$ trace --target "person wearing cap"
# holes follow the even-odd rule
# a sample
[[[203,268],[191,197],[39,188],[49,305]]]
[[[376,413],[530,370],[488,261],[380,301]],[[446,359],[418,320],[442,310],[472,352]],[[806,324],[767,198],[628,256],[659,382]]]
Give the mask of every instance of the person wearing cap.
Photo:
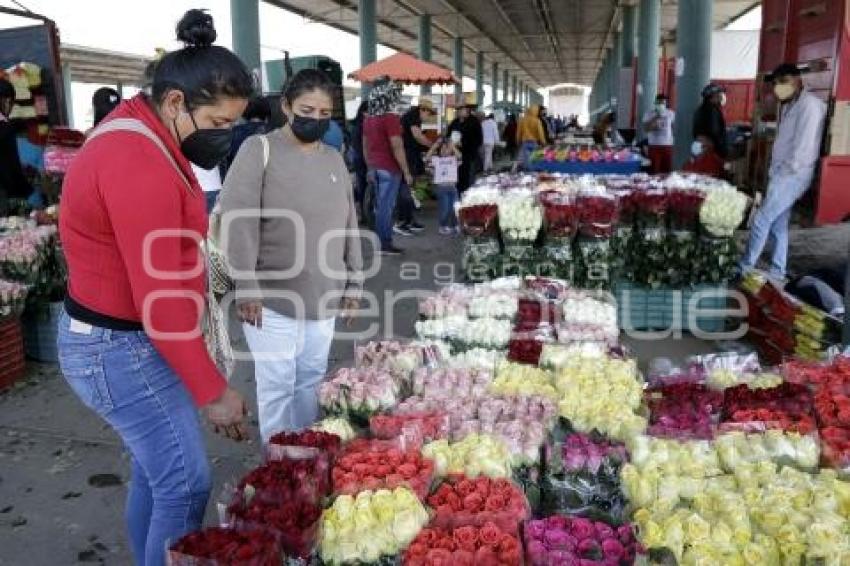
[[[483,132],[481,123],[474,113],[477,108],[475,104],[465,104],[457,108],[458,116],[449,126],[448,131],[450,137],[454,131],[460,133],[460,147],[462,155],[462,161],[459,166],[458,173],[458,190],[460,194],[470,187],[474,179],[476,162],[478,161],[480,149],[483,143]]]
[[[7,211],[9,198],[17,198],[26,199],[32,192],[32,188],[24,175],[20,159],[17,142],[17,129],[9,119],[15,103],[15,88],[10,82],[4,79],[0,79],[0,216],[5,215]]]
[[[741,271],[745,272],[752,269],[760,258],[769,235],[774,241],[770,270],[771,276],[782,281],[786,273],[789,222],[793,205],[809,188],[819,159],[826,111],[826,104],[806,90],[803,84],[800,71],[795,64],[785,63],[775,69],[771,75],[774,84],[773,91],[780,105],[776,135],[773,145],[768,175],[768,185],[765,198],[754,217],[747,248],[740,264]]]
[[[673,146],[674,141],[672,128],[675,120],[675,112],[667,107],[668,100],[666,94],[660,93],[656,96],[654,109],[646,113],[643,117],[643,127],[647,134],[648,148],[648,156],[651,161],[651,174],[669,174],[672,170]]]
[[[709,142],[719,156],[725,160],[728,155],[728,146],[726,136],[726,125],[722,110],[726,102],[725,88],[712,82],[703,89],[702,94],[703,99],[701,105],[696,109],[693,125],[693,140]]]
[[[401,117],[401,123],[405,153],[409,168],[414,178],[421,176],[425,173],[425,166],[421,155],[430,148],[431,142],[424,134],[422,130],[422,124],[437,114],[431,99],[421,98],[418,105],[412,107]],[[397,207],[397,223],[393,230],[398,234],[409,236],[423,230],[424,226],[415,220],[414,211],[416,207],[409,187],[403,186],[400,191]]]

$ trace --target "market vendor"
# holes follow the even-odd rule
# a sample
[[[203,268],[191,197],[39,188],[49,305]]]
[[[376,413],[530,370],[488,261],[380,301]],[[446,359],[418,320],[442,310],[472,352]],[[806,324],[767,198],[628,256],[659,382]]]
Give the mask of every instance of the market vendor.
[[[695,112],[693,126],[693,139],[708,138],[717,154],[724,159],[728,156],[728,144],[726,136],[726,124],[722,109],[726,102],[725,88],[715,83],[710,83],[702,90],[702,102]]]
[[[765,198],[754,217],[747,248],[740,264],[742,272],[750,271],[759,260],[769,236],[773,239],[773,249],[769,273],[778,280],[784,279],[786,271],[789,221],[794,203],[808,190],[813,178],[820,153],[826,109],[825,103],[805,89],[799,70],[795,64],[783,63],[772,72],[773,91],[780,104],[779,120],[769,168],[769,180]]]
[[[197,244],[207,233],[206,203],[190,164],[210,169],[224,158],[230,146],[231,127],[242,113],[253,90],[253,76],[235,54],[213,43],[216,37],[212,17],[200,10],[189,10],[177,26],[177,37],[186,47],[164,55],[153,72],[150,95],[141,94],[120,104],[92,134],[69,168],[63,186],[60,234],[68,268],[68,294],[58,330],[58,356],[63,376],[76,395],[120,436],[130,455],[132,469],[126,512],[131,549],[135,564],[149,566],[164,565],[166,543],[201,527],[211,486],[211,473],[197,411],[201,408],[217,431],[237,440],[244,438],[245,404],[241,395],[231,388],[209,354],[199,323],[206,298],[206,279]]]
[[[648,148],[648,156],[651,161],[651,174],[669,174],[672,170],[673,148],[674,139],[672,130],[675,119],[675,112],[667,107],[668,100],[665,94],[661,93],[656,96],[655,108],[643,115],[643,127],[647,134]]]
[[[425,174],[425,166],[421,155],[431,147],[431,140],[425,136],[422,130],[423,122],[433,118],[437,114],[432,101],[426,98],[421,98],[417,106],[413,106],[401,117],[402,135],[407,162],[412,175],[415,179]],[[398,232],[405,235],[423,230],[424,226],[415,219],[414,212],[416,206],[411,192],[412,188],[407,186],[407,190],[400,190],[397,206]]]
[[[15,102],[15,90],[13,85],[5,79],[0,79],[0,216],[5,215],[8,207],[8,198],[26,199],[32,194],[32,189],[23,172],[17,145],[17,131],[13,123],[9,119]]]
[[[531,155],[536,149],[545,145],[547,138],[541,121],[539,118],[540,107],[535,104],[530,106],[518,123],[516,137],[520,152],[520,163],[527,166]]]
[[[460,136],[460,147],[462,154],[462,160],[459,165],[458,176],[458,190],[461,194],[472,185],[475,177],[476,165],[478,163],[480,150],[483,144],[483,132],[481,123],[474,113],[476,105],[465,104],[458,108],[458,117],[449,125],[448,132],[450,136],[454,132],[458,132]]]

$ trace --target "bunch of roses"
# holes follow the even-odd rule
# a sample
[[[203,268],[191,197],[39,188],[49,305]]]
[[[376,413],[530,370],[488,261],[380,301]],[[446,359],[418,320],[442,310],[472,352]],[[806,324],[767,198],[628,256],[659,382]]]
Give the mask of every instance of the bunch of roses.
[[[581,566],[633,564],[636,557],[644,553],[644,549],[636,539],[631,525],[627,524],[614,528],[605,523],[583,518],[571,518],[557,515],[544,519],[531,521],[525,524],[524,535],[527,563],[531,566],[548,566],[552,564],[573,564]]]
[[[511,339],[508,345],[508,360],[515,362],[534,366],[538,365],[544,344],[544,341],[536,338],[515,338]]]
[[[850,427],[850,396],[846,387],[839,385],[822,385],[815,391],[814,398],[814,408],[820,427],[832,426],[837,427]]]
[[[682,439],[693,438],[709,439],[713,437],[715,418],[720,409],[723,399],[722,393],[697,383],[682,382],[655,387],[647,390],[646,397],[651,416],[647,431],[649,435]]]
[[[492,393],[503,395],[538,395],[556,399],[558,394],[552,383],[552,377],[549,372],[529,365],[510,362],[503,362],[497,369],[496,378],[490,387]]]
[[[659,227],[664,228],[668,205],[668,198],[666,193],[663,189],[635,190],[632,195],[636,206],[638,223],[641,228]]]
[[[498,226],[499,208],[497,204],[493,203],[462,205],[458,208],[458,216],[461,227],[465,235],[476,237],[496,237],[498,230]]]
[[[319,455],[307,458],[284,458],[277,460],[271,460],[253,470],[241,478],[237,485],[238,489],[236,499],[247,501],[254,499],[274,503],[285,501],[297,501],[318,502],[330,492],[328,462],[326,458]]]
[[[368,418],[371,414],[381,411],[390,409],[398,402],[399,386],[390,372],[385,370],[369,369],[340,368],[320,385],[318,395],[320,405],[325,412],[336,415],[345,414]]]
[[[473,369],[445,369],[429,370],[425,368],[420,368],[414,372],[412,384],[413,394],[428,398],[443,397],[447,398],[456,397],[476,397],[485,393],[493,378],[492,371]]]
[[[427,412],[410,412],[402,414],[384,415],[375,415],[370,418],[370,431],[375,438],[382,439],[394,439],[402,436],[419,439],[423,443],[443,438],[447,438],[450,432],[450,422],[446,413],[437,411],[429,411]]]
[[[16,282],[0,279],[0,320],[13,316],[18,316],[23,312],[28,291],[28,287]]]
[[[269,530],[277,536],[282,549],[286,555],[305,559],[309,557],[313,550],[319,520],[323,509],[315,503],[296,500],[284,500],[276,503],[257,497],[248,500],[240,498],[232,502],[227,508],[228,523],[235,528],[250,530]]]
[[[806,386],[790,383],[784,383],[772,389],[751,389],[744,385],[729,388],[724,391],[722,422],[731,424],[726,429],[740,428],[738,425],[755,424],[760,427],[775,428],[807,434],[815,429],[815,422],[812,416],[812,404],[811,395]]]
[[[850,382],[850,357],[842,356],[837,356],[831,364],[826,364],[810,362],[794,359],[787,361],[782,368],[785,379],[790,382],[805,385],[837,384],[842,385]]]
[[[705,194],[700,191],[679,189],[668,191],[668,205],[669,217],[671,229],[676,230],[682,230],[695,231],[699,225],[699,218],[700,208],[705,198]]]
[[[541,195],[544,211],[545,230],[548,237],[563,238],[572,238],[577,232],[579,221],[579,214],[578,209],[573,198],[569,196],[556,193],[547,193],[546,196]]]
[[[209,561],[213,564],[238,564],[248,566],[278,566],[282,560],[282,553],[278,542],[272,533],[262,530],[243,531],[236,529],[217,527],[211,527],[184,536],[169,548],[169,564],[176,566],[193,566],[203,561]]]
[[[593,474],[597,473],[605,460],[621,463],[627,461],[627,452],[624,444],[608,440],[598,435],[592,435],[581,433],[572,433],[565,438],[560,446],[560,458],[563,469],[569,472],[586,470]]]
[[[333,461],[341,448],[341,438],[335,434],[310,429],[297,432],[281,432],[274,435],[270,439],[269,444],[283,447],[295,447],[314,448],[328,455],[331,461]]]
[[[370,368],[387,370],[398,380],[403,381],[409,379],[411,372],[423,364],[423,355],[421,347],[396,341],[373,341],[355,348],[355,363],[358,368]]]
[[[325,432],[339,437],[342,443],[346,443],[358,436],[351,424],[347,419],[340,417],[326,417],[312,426],[311,429],[316,431]]]
[[[448,477],[428,498],[426,502],[435,512],[429,526],[437,528],[451,529],[462,526],[481,526],[488,522],[495,523],[502,531],[517,535],[519,524],[530,517],[530,510],[526,497],[520,488],[505,478],[492,479],[487,477],[470,479],[462,475]]]
[[[815,469],[818,465],[820,453],[817,435],[807,435],[775,429],[769,429],[762,433],[747,434],[739,431],[735,431],[719,435],[715,440],[715,445],[725,471],[734,472],[741,468],[743,464],[771,461],[805,470]]]
[[[406,486],[423,499],[427,494],[434,474],[435,464],[415,449],[402,450],[392,446],[397,443],[375,440],[358,439],[351,442],[337,460],[331,474],[334,493],[353,494],[364,490],[393,489],[400,486]]]
[[[468,298],[462,301],[456,300],[437,294],[433,294],[419,300],[419,313],[422,317],[434,319],[450,316],[461,316],[466,315]]]
[[[580,234],[586,237],[593,238],[611,237],[618,219],[617,203],[615,198],[600,188],[600,190],[588,190],[579,195],[577,203],[580,224],[579,229]]]
[[[471,349],[453,354],[445,359],[445,364],[448,368],[457,369],[475,369],[491,371],[500,363],[506,359],[506,353],[500,349],[473,348]]]
[[[850,464],[850,428],[844,427],[827,426],[820,429],[819,433],[824,462],[831,467],[841,469],[846,469]]]
[[[491,521],[479,527],[473,526],[463,526],[452,529],[443,529],[430,526],[422,530],[404,554],[403,562],[404,566],[441,566],[445,565],[470,566],[519,566],[522,562],[522,549],[519,540],[514,536],[503,531]]]
[[[502,440],[491,435],[481,434],[471,434],[459,442],[451,443],[445,440],[439,440],[425,445],[422,450],[424,456],[433,460],[437,476],[444,477],[450,474],[463,474],[471,478],[482,476],[494,478],[506,478],[511,476],[511,469],[512,457],[506,445]]]
[[[515,322],[515,329],[520,330],[531,329],[536,328],[542,324],[554,324],[559,321],[561,313],[554,302],[541,298],[528,296],[526,297],[520,297],[517,304],[517,314]]]
[[[511,291],[495,291],[477,294],[470,299],[468,305],[468,313],[471,318],[485,318],[510,319],[514,317],[517,311],[518,303],[517,298],[515,293]]]

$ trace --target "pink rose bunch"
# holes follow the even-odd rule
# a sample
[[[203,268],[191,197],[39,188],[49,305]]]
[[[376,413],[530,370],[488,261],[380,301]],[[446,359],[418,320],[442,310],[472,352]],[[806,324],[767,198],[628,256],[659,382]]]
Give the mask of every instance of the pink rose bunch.
[[[650,412],[648,434],[659,437],[681,439],[713,439],[716,419],[723,401],[723,393],[709,388],[703,384],[680,382],[647,389],[646,397]]]
[[[424,364],[422,347],[396,341],[374,341],[363,345],[358,345],[355,349],[355,364],[357,368],[368,368],[388,370],[396,380],[407,381],[414,369]]]
[[[366,416],[393,408],[397,403],[399,392],[399,388],[395,380],[389,371],[376,369],[370,369],[340,368],[321,384],[318,395],[320,405],[324,411],[330,414],[361,414]]]
[[[468,298],[463,296],[444,296],[441,294],[436,294],[424,298],[419,301],[419,314],[424,317],[433,319],[451,316],[465,316],[468,303]]]
[[[621,443],[594,439],[590,435],[582,433],[573,433],[566,437],[561,447],[560,455],[563,463],[564,470],[568,472],[587,471],[596,474],[606,459],[622,463],[627,460],[627,454],[625,446]]]
[[[413,394],[428,398],[438,398],[478,397],[484,395],[493,379],[492,373],[488,371],[469,369],[448,369],[430,370],[426,368],[420,368],[414,372],[412,382]]]
[[[644,553],[644,549],[636,539],[631,525],[627,524],[614,528],[606,523],[583,518],[574,518],[555,515],[545,519],[528,521],[525,525],[524,538],[526,553],[526,564],[533,566],[565,565],[586,566],[616,566],[633,564],[636,556]]]
[[[373,436],[379,439],[393,439],[401,436],[418,439],[420,443],[447,438],[450,432],[450,422],[447,414],[439,411],[430,411],[428,412],[412,413],[393,415],[375,415],[370,418],[370,429]]]

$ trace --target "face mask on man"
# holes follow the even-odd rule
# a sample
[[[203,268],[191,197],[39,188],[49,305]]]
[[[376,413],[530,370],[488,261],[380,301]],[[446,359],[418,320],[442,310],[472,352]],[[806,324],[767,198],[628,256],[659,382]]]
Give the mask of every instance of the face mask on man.
[[[700,156],[703,152],[703,146],[702,142],[696,140],[692,142],[691,150],[692,156],[696,157]]]
[[[297,139],[304,143],[312,143],[321,139],[329,129],[330,123],[330,118],[326,118],[320,119],[294,114],[290,124],[293,133]]]
[[[195,128],[193,132],[180,141],[180,149],[184,156],[190,161],[200,167],[208,170],[218,165],[229,153],[232,141],[232,128],[199,128],[192,113],[187,111]],[[177,130],[175,119],[175,132]]]
[[[663,102],[656,102],[655,106],[656,112],[661,113],[663,113],[666,109],[666,104]]]
[[[789,100],[793,96],[795,92],[795,88],[793,84],[785,83],[778,83],[774,85],[774,93],[778,100],[783,101],[783,102]]]
[[[721,92],[720,95],[720,104],[721,106],[725,106],[727,102],[727,97],[725,93]]]

